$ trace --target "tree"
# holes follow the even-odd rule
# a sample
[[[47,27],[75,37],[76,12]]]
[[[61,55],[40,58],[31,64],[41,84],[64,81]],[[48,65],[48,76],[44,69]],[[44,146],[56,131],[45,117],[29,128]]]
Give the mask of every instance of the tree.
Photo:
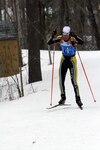
[[[39,0],[35,1],[31,0],[26,0],[26,4],[27,16],[27,20],[28,26],[27,24],[28,32],[28,41],[29,57],[29,83],[30,83],[42,80],[41,73],[40,56],[40,47],[42,39],[41,29],[41,14],[42,16],[40,8],[41,1]]]
[[[89,16],[89,17],[92,27],[95,37],[97,45],[97,48],[100,49],[100,35],[98,27],[96,21],[95,16],[93,10],[93,8],[91,0],[87,0],[87,5]]]
[[[2,11],[1,13],[2,9],[1,0],[0,1],[0,20],[2,20]]]
[[[60,10],[60,25],[61,31],[64,25],[69,25],[70,23],[69,9],[68,5],[68,1],[64,0],[60,0],[60,5],[61,3],[60,7],[61,5]]]

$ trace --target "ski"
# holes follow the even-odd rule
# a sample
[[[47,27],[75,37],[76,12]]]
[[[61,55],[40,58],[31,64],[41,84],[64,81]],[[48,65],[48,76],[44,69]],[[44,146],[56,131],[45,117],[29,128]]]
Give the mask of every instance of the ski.
[[[64,106],[71,106],[71,104],[61,104],[63,105],[59,104],[58,104],[51,106],[46,109],[50,109],[55,108],[59,106],[59,107]]]
[[[71,106],[71,104],[61,104],[63,105],[59,104],[55,104],[57,105],[54,105],[46,108],[48,109],[52,109],[57,107],[66,106]],[[82,111],[83,109],[83,107],[78,105],[78,106]]]
[[[78,106],[82,111],[83,109],[83,107],[78,105]]]
[[[82,105],[84,104],[81,105],[77,103],[77,106],[82,110],[83,110],[83,106]]]

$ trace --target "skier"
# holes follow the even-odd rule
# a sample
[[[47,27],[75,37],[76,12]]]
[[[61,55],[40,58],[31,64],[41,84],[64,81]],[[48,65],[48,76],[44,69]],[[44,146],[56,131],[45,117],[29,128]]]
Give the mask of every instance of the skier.
[[[80,97],[79,89],[77,81],[77,60],[75,55],[76,53],[76,48],[77,44],[81,44],[81,45],[83,44],[83,40],[79,37],[73,32],[70,31],[70,27],[68,26],[64,26],[62,31],[62,35],[57,36],[56,33],[57,35],[57,30],[54,30],[52,33],[52,35],[48,42],[48,45],[53,45],[51,44],[59,43],[61,47],[62,51],[61,62],[60,60],[59,75],[59,82],[61,94],[61,98],[59,102],[58,101],[59,105],[60,105],[64,104],[66,100],[65,85],[64,86],[65,78],[66,74],[68,69],[69,69],[71,78],[71,81],[74,89],[76,102],[79,107],[82,107],[83,104]]]

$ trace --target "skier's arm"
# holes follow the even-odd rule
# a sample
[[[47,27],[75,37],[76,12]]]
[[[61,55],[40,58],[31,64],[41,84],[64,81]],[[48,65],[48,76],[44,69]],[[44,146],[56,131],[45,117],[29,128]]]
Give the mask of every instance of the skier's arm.
[[[47,44],[50,45],[54,44],[55,43],[59,43],[60,41],[59,35],[57,38],[56,34],[57,36],[57,29],[55,29],[52,33],[51,37],[48,41]]]
[[[77,44],[81,44],[82,46],[83,42],[83,41],[80,37],[76,36]]]
[[[54,44],[55,43],[59,43],[60,41],[60,39],[58,38],[52,38],[52,37],[48,40],[47,44],[50,45]]]
[[[74,37],[76,39],[76,43],[79,44],[83,45],[81,44],[83,44],[83,40],[79,37],[73,32],[70,32],[70,35]]]

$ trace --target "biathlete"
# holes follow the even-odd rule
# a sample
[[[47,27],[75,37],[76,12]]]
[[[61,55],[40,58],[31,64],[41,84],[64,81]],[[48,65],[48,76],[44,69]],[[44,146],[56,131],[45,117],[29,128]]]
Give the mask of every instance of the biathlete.
[[[64,26],[62,31],[62,35],[58,36],[55,35],[57,34],[56,30],[52,32],[52,37],[49,39],[48,44],[49,45],[51,45],[55,43],[59,43],[61,47],[62,51],[62,55],[60,63],[59,72],[59,82],[61,94],[61,98],[59,102],[57,102],[61,105],[65,103],[66,99],[65,84],[64,85],[65,81],[65,78],[68,68],[70,72],[71,82],[72,84],[74,89],[76,102],[79,107],[82,107],[83,104],[80,97],[79,89],[77,81],[77,60],[75,54],[76,56],[76,46],[79,44],[83,45],[83,40],[79,37],[76,35],[75,34],[75,33],[70,31],[70,27],[68,26]]]

